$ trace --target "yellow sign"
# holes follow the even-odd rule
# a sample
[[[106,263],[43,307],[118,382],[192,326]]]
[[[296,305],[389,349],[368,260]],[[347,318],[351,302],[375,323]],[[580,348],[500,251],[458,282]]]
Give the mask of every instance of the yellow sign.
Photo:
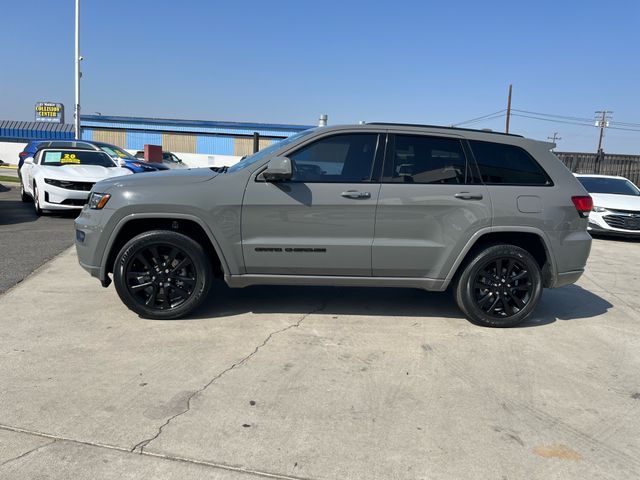
[[[80,164],[80,159],[76,157],[76,155],[75,154],[71,154],[65,153],[63,157],[60,161],[61,164],[66,164],[70,163],[75,164]]]
[[[41,122],[64,123],[64,108],[63,104],[59,103],[42,102],[38,102],[35,106],[35,120]]]

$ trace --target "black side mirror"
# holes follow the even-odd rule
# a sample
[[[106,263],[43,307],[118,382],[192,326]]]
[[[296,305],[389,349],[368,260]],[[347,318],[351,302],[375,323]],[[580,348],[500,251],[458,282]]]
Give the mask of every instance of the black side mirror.
[[[269,161],[267,165],[267,169],[262,173],[262,178],[268,182],[274,182],[286,180],[290,180],[293,175],[291,160],[287,157],[275,157]]]

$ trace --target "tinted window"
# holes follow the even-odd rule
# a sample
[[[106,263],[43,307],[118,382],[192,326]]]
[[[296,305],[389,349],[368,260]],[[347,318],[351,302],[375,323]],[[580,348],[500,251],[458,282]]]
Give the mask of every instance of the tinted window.
[[[325,137],[287,156],[293,161],[294,171],[292,181],[303,182],[329,182],[352,183],[370,181],[378,134],[344,134]]]
[[[469,142],[479,168],[481,177],[483,182],[489,184],[544,185],[550,185],[551,181],[544,171],[532,157],[523,149],[517,146],[472,140]]]
[[[597,177],[578,177],[578,179],[589,193],[593,193],[614,194],[623,195],[640,196],[640,191],[633,183],[626,179],[607,178]]]
[[[422,136],[396,135],[391,162],[387,164],[385,175],[387,181],[406,183],[433,184],[465,184],[466,162],[460,141],[455,139]]]
[[[42,152],[41,157],[40,164],[48,166],[82,165],[94,165],[106,167],[115,167],[116,165],[107,154],[96,151],[70,151],[59,150],[55,151],[46,151]]]

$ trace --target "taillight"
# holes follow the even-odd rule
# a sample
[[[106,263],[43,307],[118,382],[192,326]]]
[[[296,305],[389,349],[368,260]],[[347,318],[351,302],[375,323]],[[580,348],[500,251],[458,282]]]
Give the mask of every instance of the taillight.
[[[20,158],[23,158],[28,156],[28,152],[20,152],[19,155]]]
[[[584,218],[588,217],[589,213],[593,208],[593,201],[592,197],[588,196],[572,196],[571,198],[574,205],[580,216]]]

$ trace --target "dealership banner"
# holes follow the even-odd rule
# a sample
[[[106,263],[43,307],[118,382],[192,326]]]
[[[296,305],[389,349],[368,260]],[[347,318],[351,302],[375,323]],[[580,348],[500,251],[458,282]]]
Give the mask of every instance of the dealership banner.
[[[64,105],[60,103],[42,102],[38,102],[35,106],[35,122],[64,123]]]

